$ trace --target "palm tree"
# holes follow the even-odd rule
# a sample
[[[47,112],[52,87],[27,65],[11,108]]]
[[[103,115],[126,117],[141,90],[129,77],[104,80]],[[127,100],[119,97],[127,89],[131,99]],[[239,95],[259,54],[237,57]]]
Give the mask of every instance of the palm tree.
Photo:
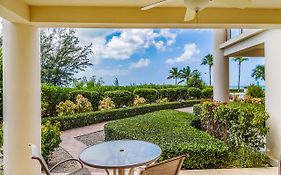
[[[253,69],[252,72],[251,76],[256,78],[255,79],[257,82],[259,79],[264,80],[265,80],[265,69],[264,65],[257,65],[259,66],[255,66],[257,67]]]
[[[179,84],[185,81],[187,82],[194,74],[197,70],[191,70],[191,69],[188,65],[187,67],[180,70],[180,73],[179,78],[182,79],[179,83]]]
[[[201,65],[208,65],[209,67],[209,84],[211,87],[211,77],[212,79],[211,74],[211,69],[213,65],[213,55],[211,54],[209,54],[205,56],[202,60]]]
[[[169,69],[169,77],[168,75],[167,79],[175,79],[175,85],[179,84],[178,83],[178,81],[177,81],[180,76],[180,72],[177,67],[173,67],[170,71]]]
[[[233,61],[238,62],[238,91],[240,91],[240,86],[241,72],[241,65],[243,62],[248,60],[248,58],[241,57],[237,57],[233,59],[235,60]]]

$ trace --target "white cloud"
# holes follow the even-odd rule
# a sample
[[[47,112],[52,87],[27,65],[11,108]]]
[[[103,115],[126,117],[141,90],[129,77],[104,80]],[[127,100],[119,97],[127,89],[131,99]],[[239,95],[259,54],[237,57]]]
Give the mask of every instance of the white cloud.
[[[138,61],[133,63],[132,62],[129,68],[132,69],[136,69],[149,66],[151,62],[149,59],[142,58]]]
[[[153,47],[161,51],[165,50],[167,46],[171,46],[176,41],[177,33],[173,32],[169,29],[162,29],[158,31],[151,29],[114,29],[116,30],[108,29],[79,29],[78,32],[79,37],[82,43],[86,43],[93,42],[93,49],[94,55],[90,58],[93,64],[98,64],[101,59],[106,59],[123,60],[130,59],[132,55],[143,51],[148,48]],[[119,32],[119,35],[113,36],[109,41],[107,37],[111,35],[116,34],[116,32]]]
[[[185,62],[193,58],[199,54],[200,52],[200,51],[196,44],[194,43],[189,43],[184,46],[183,53],[178,57],[174,58],[170,58],[166,60],[166,63],[171,64]]]
[[[100,77],[111,77],[120,76],[129,75],[130,73],[130,71],[126,69],[122,69],[116,68],[118,69],[100,69],[94,70],[93,74]]]

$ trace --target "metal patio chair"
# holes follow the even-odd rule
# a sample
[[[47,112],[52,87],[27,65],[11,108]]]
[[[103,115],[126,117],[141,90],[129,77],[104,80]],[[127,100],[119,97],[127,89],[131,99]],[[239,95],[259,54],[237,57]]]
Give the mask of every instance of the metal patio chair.
[[[82,163],[82,162],[77,159],[72,158],[70,159],[64,160],[58,163],[51,168],[49,169],[46,162],[40,153],[40,152],[37,146],[33,144],[28,145],[30,146],[32,155],[32,159],[38,160],[40,164],[44,171],[45,171],[46,175],[51,175],[51,172],[60,165],[67,162],[71,161],[75,161],[79,163],[81,166],[81,168],[71,173],[67,174],[68,175],[91,175],[90,171],[86,168],[85,169]]]
[[[185,155],[181,156],[167,160],[162,162],[147,166],[144,170],[142,170],[140,174],[143,175],[178,175],[183,163],[183,162],[187,156],[188,155]]]

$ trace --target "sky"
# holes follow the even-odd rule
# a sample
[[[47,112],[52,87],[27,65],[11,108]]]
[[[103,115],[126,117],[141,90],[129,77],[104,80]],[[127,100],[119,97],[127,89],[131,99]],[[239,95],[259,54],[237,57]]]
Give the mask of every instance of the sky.
[[[116,76],[120,85],[141,84],[149,83],[158,84],[174,84],[174,80],[167,80],[169,70],[173,67],[177,67],[181,69],[186,66],[190,66],[192,70],[198,69],[202,74],[203,80],[207,83],[209,82],[208,67],[200,65],[203,57],[208,54],[212,54],[212,29],[95,29],[87,28],[83,29],[76,29],[81,45],[92,43],[93,54],[88,57],[93,65],[87,68],[84,72],[80,72],[74,76],[77,78],[94,76],[102,77],[106,85],[112,85]],[[241,81],[241,86],[246,86],[257,82],[251,76],[252,70],[258,65],[264,65],[264,58],[251,58],[242,64]],[[230,60],[230,86],[236,86],[238,79],[238,66],[236,62]],[[2,27],[0,18],[0,36],[2,33]],[[264,82],[260,81],[260,84],[264,86]]]
[[[94,75],[102,77],[106,85],[112,85],[115,77],[118,77],[120,85],[141,84],[149,83],[158,84],[173,84],[175,80],[167,80],[169,70],[173,67],[181,68],[188,66],[201,72],[203,80],[207,83],[209,79],[208,70],[208,66],[204,66],[200,65],[203,57],[208,54],[212,54],[212,29],[77,29],[77,33],[82,44],[93,43],[93,50],[94,54],[89,58],[94,65],[85,71],[78,74],[77,77],[85,76],[88,77]],[[251,58],[242,64],[241,81],[241,85],[246,86],[256,82],[251,76],[252,70],[258,65],[264,64],[264,58]],[[238,64],[230,59],[230,85],[233,86],[237,85],[238,77]],[[264,81],[259,83],[263,85]]]

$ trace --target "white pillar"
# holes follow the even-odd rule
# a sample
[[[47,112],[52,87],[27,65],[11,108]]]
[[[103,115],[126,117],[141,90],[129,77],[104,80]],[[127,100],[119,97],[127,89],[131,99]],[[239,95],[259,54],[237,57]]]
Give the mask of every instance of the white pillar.
[[[40,146],[41,134],[41,124],[40,90],[40,66],[39,43],[39,36],[38,29],[30,25],[18,24],[4,21],[3,30],[3,49],[4,91],[3,99],[4,107],[4,175],[36,175],[40,174],[40,168],[38,163],[31,159],[30,149],[28,145],[30,142]]]
[[[280,102],[281,96],[281,67],[280,69],[281,61],[280,57],[281,53],[280,44],[281,38],[281,34],[280,30],[271,30],[272,35],[271,33],[270,37],[267,37],[265,43],[265,73],[266,93],[265,97],[266,101],[266,109],[270,116],[268,123],[269,128],[270,126],[270,131],[267,137],[267,152],[270,157],[274,159],[278,159],[281,154],[281,100]]]
[[[226,29],[214,29],[213,32],[213,59],[214,57],[213,63],[214,61],[213,68],[213,75],[214,83],[213,81],[214,91],[214,100],[222,102],[228,102],[229,100],[229,59],[225,57],[224,56],[223,50],[219,49],[219,45],[225,42],[227,36]]]

